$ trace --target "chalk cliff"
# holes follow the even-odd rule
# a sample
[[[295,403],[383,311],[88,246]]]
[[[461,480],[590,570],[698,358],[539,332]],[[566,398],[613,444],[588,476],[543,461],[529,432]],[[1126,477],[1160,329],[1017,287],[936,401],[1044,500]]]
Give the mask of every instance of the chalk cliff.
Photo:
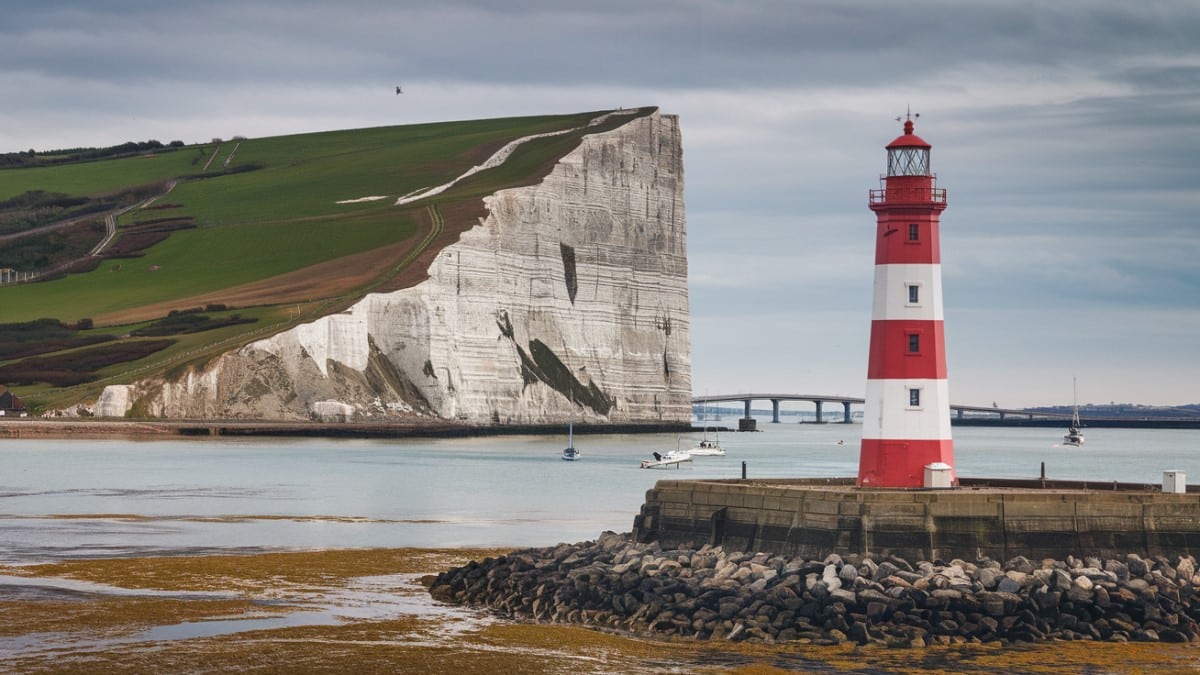
[[[293,419],[376,419],[425,416],[475,424],[564,422],[574,408],[576,419],[628,423],[686,422],[690,417],[691,378],[682,149],[677,117],[656,113],[634,118],[610,131],[588,135],[536,185],[497,192],[485,199],[488,215],[437,255],[424,282],[399,291],[369,295],[343,313],[327,316],[230,352],[173,380],[108,387],[97,405],[97,415],[122,415],[134,405],[140,414],[170,417]]]

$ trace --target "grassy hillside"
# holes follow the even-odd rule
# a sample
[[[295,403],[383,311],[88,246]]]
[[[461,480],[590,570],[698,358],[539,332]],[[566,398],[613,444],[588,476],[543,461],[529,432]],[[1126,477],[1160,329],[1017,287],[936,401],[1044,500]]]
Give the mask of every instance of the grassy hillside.
[[[451,181],[517,137],[584,126],[597,112],[572,115],[482,120],[315,133],[164,149],[145,156],[0,171],[0,266],[52,276],[74,262],[73,271],[50,281],[0,286],[0,381],[35,408],[58,407],[95,395],[104,384],[132,380],[201,359],[348,305],[367,292],[402,287],[420,280],[431,256],[483,216],[481,197],[497,190],[535,182],[585,134],[612,128],[629,118],[524,144],[503,165],[474,175],[441,194],[397,208],[396,198]],[[39,356],[17,356],[3,348],[4,327],[46,318],[56,319],[82,337],[111,337],[126,344],[152,338],[136,336],[138,329],[182,312],[204,316],[186,327],[197,330],[157,337],[153,354],[110,363],[98,356],[100,365],[81,384],[39,373],[76,350],[100,350],[104,346],[69,346]],[[103,216],[116,217],[117,237],[95,258],[84,254],[104,237]]]

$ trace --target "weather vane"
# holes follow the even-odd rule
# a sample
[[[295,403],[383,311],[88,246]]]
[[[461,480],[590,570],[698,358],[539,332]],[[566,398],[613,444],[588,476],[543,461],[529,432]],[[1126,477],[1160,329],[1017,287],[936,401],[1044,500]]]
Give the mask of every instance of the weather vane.
[[[905,116],[897,116],[895,119],[897,122],[919,118],[920,114],[911,112],[911,106],[907,106]]]

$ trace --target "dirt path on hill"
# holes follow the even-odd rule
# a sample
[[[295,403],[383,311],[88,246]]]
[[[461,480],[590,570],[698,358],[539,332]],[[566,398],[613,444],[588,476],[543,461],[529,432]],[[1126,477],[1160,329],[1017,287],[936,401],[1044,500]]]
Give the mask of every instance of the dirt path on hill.
[[[104,215],[104,221],[106,228],[106,236],[89,252],[88,256],[95,257],[100,256],[103,250],[117,237],[117,218],[132,210],[144,208],[150,205],[159,198],[167,195],[176,187],[178,180],[173,179],[167,182],[165,191],[160,194],[155,195],[133,205],[112,211]]]
[[[56,221],[30,229],[0,235],[0,244],[25,237],[43,234],[91,220],[105,219],[107,224],[107,219],[111,217],[115,218],[131,210],[148,205],[173,190],[178,180],[173,179],[165,183],[166,188],[162,193],[152,196],[133,205],[75,216]],[[115,233],[115,219],[112,228],[106,241]]]
[[[47,233],[84,222],[101,218],[109,212],[98,212],[69,218],[57,221],[31,229],[5,234],[0,234],[0,244],[26,237]]]

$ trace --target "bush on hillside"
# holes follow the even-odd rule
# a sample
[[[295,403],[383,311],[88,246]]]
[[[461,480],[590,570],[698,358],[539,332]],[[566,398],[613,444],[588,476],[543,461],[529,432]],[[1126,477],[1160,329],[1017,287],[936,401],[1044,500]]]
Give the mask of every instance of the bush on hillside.
[[[49,356],[37,356],[23,359],[0,367],[0,381],[8,385],[28,385],[43,383],[58,387],[71,386],[97,380],[96,372],[108,366],[138,360],[171,346],[175,340],[162,339],[142,341],[123,341],[82,350]]]
[[[182,141],[172,141],[168,147],[155,139],[141,142],[127,142],[119,145],[100,148],[81,148],[59,149],[39,152],[35,150],[22,151],[0,154],[0,168],[16,168],[63,164],[136,155],[142,153],[184,147]]]
[[[79,335],[71,328],[52,318],[45,318],[27,322],[0,324],[0,361],[15,359],[107,342],[115,339],[110,335]],[[90,323],[90,319],[80,320],[79,328],[85,320]]]
[[[255,323],[258,319],[250,318],[243,318],[236,314],[226,317],[214,318],[207,315],[188,312],[180,312],[173,310],[167,317],[130,333],[135,336],[158,336],[187,334],[208,331],[227,326]]]

